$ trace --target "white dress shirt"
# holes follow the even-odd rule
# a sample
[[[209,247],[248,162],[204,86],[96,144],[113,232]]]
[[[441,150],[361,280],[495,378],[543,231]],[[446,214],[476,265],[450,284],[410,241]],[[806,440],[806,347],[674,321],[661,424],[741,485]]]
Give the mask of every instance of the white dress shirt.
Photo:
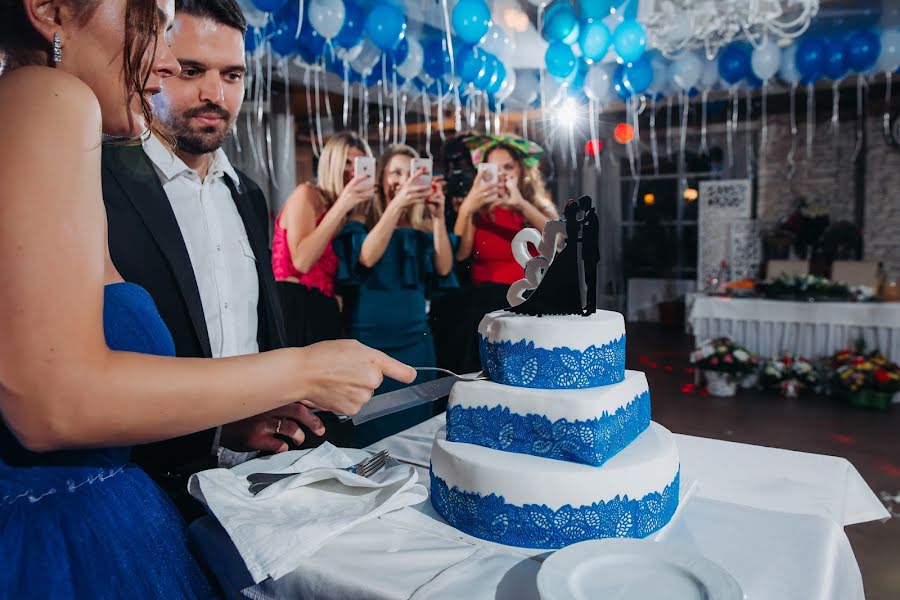
[[[144,150],[153,163],[174,212],[188,252],[198,287],[208,332],[212,356],[216,358],[258,353],[259,349],[257,341],[259,288],[256,260],[243,222],[224,178],[230,177],[236,188],[240,186],[239,178],[222,149],[216,150],[207,175],[203,180],[154,136],[144,143]]]
[[[239,177],[221,147],[216,151],[205,179],[201,180],[197,172],[191,169],[153,135],[142,146],[154,166],[171,205],[183,237],[198,287],[207,328],[212,356],[217,358],[258,353],[258,312],[259,288],[256,260],[243,222],[224,178],[230,177],[236,188],[240,187]],[[219,446],[220,427],[215,434],[214,449],[220,467],[230,467],[255,457],[257,452],[236,452]]]

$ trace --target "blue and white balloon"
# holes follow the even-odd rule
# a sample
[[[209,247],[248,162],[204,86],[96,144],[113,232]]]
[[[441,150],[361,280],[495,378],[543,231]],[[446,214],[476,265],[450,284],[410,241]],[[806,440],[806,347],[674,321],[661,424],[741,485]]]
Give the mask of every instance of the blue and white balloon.
[[[796,84],[800,82],[802,76],[796,65],[796,56],[798,47],[795,43],[782,50],[782,58],[778,73],[779,77],[786,83],[791,84]]]
[[[345,6],[343,0],[309,0],[309,2],[307,10],[309,21],[313,28],[327,40],[330,40],[339,34],[343,26],[345,18]]]
[[[892,72],[900,68],[900,29],[896,28],[890,28],[881,32],[880,47],[880,52],[876,67],[879,72]]]
[[[715,89],[720,82],[720,76],[718,70],[718,66],[716,60],[707,60],[704,55],[702,62],[703,64],[699,84],[700,89],[708,91]]]
[[[408,45],[408,49],[406,57],[401,63],[396,66],[397,72],[406,79],[411,79],[419,75],[422,71],[424,60],[424,53],[422,45],[414,38],[410,36],[406,36],[406,41]]]
[[[777,73],[781,63],[781,51],[773,39],[766,39],[762,44],[754,49],[751,56],[751,65],[753,74],[758,78],[764,82],[768,81]]]
[[[673,61],[670,67],[670,76],[673,84],[680,90],[687,91],[694,87],[700,79],[703,69],[703,65],[697,53],[691,51],[687,51]]]

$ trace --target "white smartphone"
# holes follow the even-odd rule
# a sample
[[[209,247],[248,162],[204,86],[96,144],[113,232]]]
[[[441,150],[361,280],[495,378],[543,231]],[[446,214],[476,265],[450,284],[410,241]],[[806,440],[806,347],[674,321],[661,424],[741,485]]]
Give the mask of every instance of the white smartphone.
[[[356,157],[354,163],[354,176],[367,175],[373,184],[375,183],[375,178],[376,162],[374,157],[361,156],[363,157]]]
[[[498,180],[498,168],[496,164],[492,163],[480,163],[478,166],[478,174],[487,173],[487,175],[482,176],[482,180],[488,183],[496,183]]]
[[[420,175],[414,183],[416,185],[431,186],[433,175],[433,162],[431,158],[412,158],[410,165],[410,173],[413,174],[417,172],[424,167],[426,169],[424,174]]]

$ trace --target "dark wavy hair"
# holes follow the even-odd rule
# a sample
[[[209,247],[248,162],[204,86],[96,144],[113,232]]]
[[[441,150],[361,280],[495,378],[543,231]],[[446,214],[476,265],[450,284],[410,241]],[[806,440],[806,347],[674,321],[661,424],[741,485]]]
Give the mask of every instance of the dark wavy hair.
[[[155,0],[127,0],[124,24],[123,65],[123,76],[127,84],[125,103],[130,102],[132,95],[137,94],[141,101],[143,114],[148,127],[152,125],[152,111],[143,91],[150,74],[150,64],[144,60],[149,49],[155,53],[160,22],[158,5]],[[27,65],[50,65],[51,45],[31,25],[26,15],[23,0],[0,0],[0,52],[4,71]],[[102,0],[69,0],[71,8],[79,25],[83,26],[91,19]]]
[[[238,30],[243,34],[247,31],[247,22],[240,7],[235,0],[176,0],[175,5],[176,14],[185,14],[200,18],[205,18]]]

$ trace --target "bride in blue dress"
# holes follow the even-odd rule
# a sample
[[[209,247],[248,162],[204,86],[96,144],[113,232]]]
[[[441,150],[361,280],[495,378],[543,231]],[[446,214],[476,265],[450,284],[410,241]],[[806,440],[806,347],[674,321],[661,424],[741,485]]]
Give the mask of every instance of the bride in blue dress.
[[[121,280],[108,256],[100,179],[101,133],[136,139],[152,121],[148,100],[164,79],[181,71],[164,41],[173,16],[173,0],[113,0],[89,1],[1,0],[0,5],[0,133],[0,416],[0,598],[206,598],[215,593],[187,549],[183,523],[165,496],[139,468],[128,463],[129,446],[187,434],[262,413],[293,402],[345,414],[355,414],[386,377],[410,382],[416,373],[403,364],[349,339],[251,356],[212,360],[174,358],[172,340],[145,290]],[[313,428],[318,420],[310,413],[307,422]]]

